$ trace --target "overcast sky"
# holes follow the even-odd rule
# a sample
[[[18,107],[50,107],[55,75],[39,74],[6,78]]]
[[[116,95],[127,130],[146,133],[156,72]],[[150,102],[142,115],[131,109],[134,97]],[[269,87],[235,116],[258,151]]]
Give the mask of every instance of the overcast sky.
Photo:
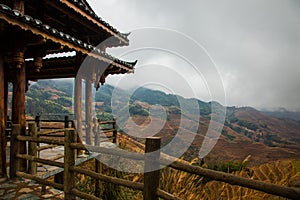
[[[196,97],[206,101],[215,100],[225,103],[219,85],[222,81],[225,89],[226,105],[251,106],[258,108],[269,108],[284,107],[290,109],[300,109],[300,0],[192,0],[188,1],[176,0],[154,0],[150,1],[142,0],[88,0],[99,16],[122,32],[133,32],[130,37],[131,47],[127,52],[135,49],[153,45],[156,49],[150,49],[137,51],[121,57],[127,60],[139,59],[135,75],[128,76],[128,81],[123,81],[121,85],[124,86],[130,82],[127,86],[140,85],[144,82],[168,79],[168,81],[158,85],[171,92],[179,93],[188,97],[193,96],[183,85],[190,85]],[[212,68],[216,67],[216,71],[207,72],[205,68],[201,68],[199,75],[193,72],[191,65],[204,66]],[[117,78],[109,78],[108,83],[116,84]],[[163,30],[144,29],[148,27],[156,27]],[[118,56],[118,52],[111,51],[111,54]],[[172,77],[166,78],[167,74],[173,74]],[[213,86],[214,78],[218,87]],[[221,77],[219,82],[218,77],[217,71]]]

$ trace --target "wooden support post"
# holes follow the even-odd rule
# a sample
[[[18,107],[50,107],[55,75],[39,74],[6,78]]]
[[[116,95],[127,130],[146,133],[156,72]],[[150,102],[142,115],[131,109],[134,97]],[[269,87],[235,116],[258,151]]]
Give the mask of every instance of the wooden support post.
[[[116,145],[117,141],[117,130],[116,121],[117,120],[113,119],[113,143],[115,143]]]
[[[65,142],[64,161],[64,182],[68,184],[64,184],[64,187],[65,199],[72,200],[76,198],[72,195],[72,190],[75,186],[75,179],[74,181],[75,176],[74,172],[71,168],[75,167],[75,150],[71,148],[71,143],[74,143],[76,138],[75,137],[75,131],[71,130],[66,130],[65,133]]]
[[[80,76],[78,75],[75,79],[74,99],[74,106],[75,120],[77,121],[77,125],[76,129],[77,133],[77,142],[81,143],[82,144],[83,135],[82,132],[82,80]],[[81,150],[77,150],[77,155],[82,155],[83,153],[83,151]]]
[[[159,187],[160,173],[159,167],[160,167],[159,161],[160,157],[160,151],[161,139],[157,137],[152,137],[150,138],[146,138],[146,141],[145,154],[146,152],[145,165],[144,183],[143,198],[145,200],[158,200],[158,197],[157,192]]]
[[[4,114],[6,118],[5,124],[7,123],[8,115],[8,86],[9,84],[7,79],[9,78],[6,76],[7,72],[7,69],[4,69]]]
[[[18,144],[20,143],[17,139],[16,140],[17,136],[21,135],[21,126],[18,124],[13,124],[12,129],[11,141],[10,154],[10,172],[9,172],[11,180],[16,178],[16,172],[19,171],[20,171],[20,159],[19,159],[15,156],[20,153],[20,148],[19,150],[20,145]]]
[[[7,176],[6,169],[6,134],[5,130],[6,114],[5,109],[6,111],[7,105],[5,108],[5,84],[4,80],[5,76],[4,73],[4,68],[3,57],[1,53],[0,58],[0,178],[3,178]]]
[[[89,80],[87,79],[85,84],[86,86],[86,99],[85,103],[86,111],[86,143],[90,145],[91,145],[92,125],[92,89],[91,80]]]
[[[37,143],[35,142],[30,142],[29,145],[29,150],[28,154],[36,158],[37,158]],[[37,132],[37,128],[36,123],[31,123],[33,124],[29,124],[29,132],[31,137],[33,138],[37,138],[38,136]],[[37,163],[33,161],[29,161],[28,165],[29,169],[29,173],[33,175],[36,175],[37,173]]]
[[[13,124],[20,124],[21,128],[21,135],[26,135],[26,126],[25,103],[25,89],[27,85],[26,76],[26,71],[24,55],[25,48],[24,41],[24,35],[20,34],[20,32],[14,32],[12,37],[15,37],[13,41],[14,43],[14,47],[12,59],[12,64],[14,69],[13,92],[12,118]],[[21,14],[25,14],[25,9],[24,0],[13,0],[13,9],[18,10]],[[19,145],[20,145],[19,150],[21,154],[27,154],[26,146],[26,142],[20,142]],[[20,171],[24,172],[27,171],[27,164],[26,160],[20,160]]]
[[[74,108],[75,116],[77,123],[77,132],[79,137],[82,138],[82,80],[78,75],[75,80],[74,103]]]
[[[15,63],[16,65],[14,70],[13,93],[12,117],[12,119],[13,124],[20,124],[21,128],[21,135],[26,135],[26,126],[25,105],[25,87],[27,83],[26,81],[25,64],[20,61],[24,60],[24,53],[22,52],[17,52],[16,55],[16,59],[17,57],[19,63]],[[21,154],[25,154],[27,153],[26,146],[26,142],[20,142],[19,145],[20,145],[19,149]],[[24,172],[27,171],[27,164],[26,160],[21,160],[20,163],[20,171]]]

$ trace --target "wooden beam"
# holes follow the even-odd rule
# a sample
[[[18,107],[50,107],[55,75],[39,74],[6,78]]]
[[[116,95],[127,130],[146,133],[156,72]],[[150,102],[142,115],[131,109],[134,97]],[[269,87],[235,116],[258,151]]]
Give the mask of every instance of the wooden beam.
[[[5,124],[6,119],[5,104],[5,85],[4,76],[5,78],[4,71],[4,65],[3,56],[4,55],[0,54],[0,178],[6,177],[6,143]]]

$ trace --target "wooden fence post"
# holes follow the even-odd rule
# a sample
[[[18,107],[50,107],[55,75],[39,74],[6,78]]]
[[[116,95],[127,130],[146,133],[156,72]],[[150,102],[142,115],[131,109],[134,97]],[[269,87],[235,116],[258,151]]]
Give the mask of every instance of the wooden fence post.
[[[76,198],[72,195],[72,190],[75,186],[75,182],[74,177],[75,179],[75,174],[73,170],[72,169],[75,165],[75,149],[72,149],[71,147],[71,143],[74,143],[76,139],[76,135],[74,130],[66,130],[65,133],[65,142],[64,161],[64,187],[65,199],[72,200]]]
[[[18,153],[19,155],[19,141],[17,140],[17,136],[21,135],[21,125],[19,124],[13,124],[12,127],[11,139],[10,156],[10,172],[9,172],[11,180],[16,178],[16,172],[20,170],[20,164],[19,160],[16,156]]]
[[[159,171],[160,166],[159,162],[160,156],[160,151],[161,139],[157,137],[152,137],[150,138],[146,138],[146,142],[145,153],[146,153],[145,158],[145,167],[144,182],[143,199],[146,200],[158,200],[158,197],[157,192],[159,187],[160,173],[160,169]]]
[[[96,197],[100,197],[100,188],[102,184],[101,185],[100,180],[95,180],[95,195]],[[99,161],[97,157],[95,159],[95,172],[97,173],[101,173],[100,168],[101,163]]]
[[[64,184],[64,174],[65,173],[61,172],[54,175],[54,181],[55,183]],[[66,115],[64,121],[64,128],[69,128],[69,116]],[[77,140],[72,141],[74,142]],[[66,132],[64,133],[66,134]],[[66,139],[66,135],[65,136]]]
[[[40,131],[41,129],[40,119],[40,115],[37,115],[35,118],[36,125],[37,127],[37,131]]]
[[[93,118],[93,126],[94,140],[94,145],[97,146],[98,146],[99,140],[98,125],[99,127],[98,120],[95,118]]]
[[[69,128],[69,116],[65,116],[65,121],[64,124],[65,122],[64,128]]]
[[[117,120],[113,119],[113,143],[115,143],[116,145],[117,141],[117,130],[116,121]]]
[[[33,156],[35,159],[37,156],[37,143],[35,142],[29,142],[29,146],[28,150],[29,155]],[[31,137],[33,138],[37,138],[37,128],[36,123],[33,123],[29,124],[29,132]],[[37,163],[33,161],[29,161],[29,165],[28,163],[29,169],[29,173],[33,175],[36,175],[37,173]]]

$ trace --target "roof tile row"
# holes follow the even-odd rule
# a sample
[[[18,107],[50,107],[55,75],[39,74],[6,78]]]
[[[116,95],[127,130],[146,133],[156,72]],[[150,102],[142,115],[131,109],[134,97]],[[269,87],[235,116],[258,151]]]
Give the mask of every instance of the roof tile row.
[[[128,34],[121,33],[115,28],[108,23],[106,22],[100,17],[92,10],[90,9],[84,4],[79,0],[68,0],[71,2],[83,11],[91,16],[95,19],[99,21],[99,22],[107,27],[112,31],[122,37],[123,39],[128,40],[127,38]]]
[[[99,49],[76,38],[64,33],[57,30],[46,24],[43,24],[43,22],[37,19],[33,19],[31,16],[25,15],[16,10],[11,9],[8,5],[0,4],[0,12],[2,12],[8,14],[13,17],[21,20],[27,24],[31,25],[37,28],[41,29],[50,34],[72,43],[76,45],[81,46],[80,47],[93,52],[111,60],[112,61],[130,68],[132,69],[135,65],[137,61],[135,62],[126,62],[113,57],[105,52],[104,52]]]

